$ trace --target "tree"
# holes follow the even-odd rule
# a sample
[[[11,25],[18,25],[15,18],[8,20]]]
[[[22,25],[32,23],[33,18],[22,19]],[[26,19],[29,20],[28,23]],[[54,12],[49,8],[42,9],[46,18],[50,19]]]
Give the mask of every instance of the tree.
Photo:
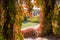
[[[26,0],[26,4],[28,9],[28,14],[29,12],[30,16],[32,16],[31,13],[32,15],[33,5],[31,2],[31,0]]]
[[[53,28],[53,31],[55,35],[60,37],[60,28],[59,30],[60,26],[60,17],[59,19],[60,15],[60,8],[58,4],[56,3],[55,7],[54,8],[54,12],[52,24]],[[55,1],[58,2],[58,1],[59,0]]]
[[[2,0],[3,1],[3,9],[4,9],[4,19],[5,21],[4,21],[4,26],[3,26],[3,35],[5,40],[18,40],[16,37],[17,36],[19,35],[19,29],[18,29],[20,27],[16,26],[17,24],[16,24],[17,22],[16,22],[16,15],[17,15],[16,3],[18,2],[16,0]],[[19,40],[21,40],[22,36],[20,35],[20,39]],[[18,19],[18,20],[20,20]],[[16,30],[18,30],[16,31]],[[16,25],[15,24],[16,24]],[[20,25],[21,25],[21,24]],[[21,27],[21,26],[20,26]],[[18,33],[17,32],[18,32]]]
[[[4,22],[3,17],[3,13],[2,4],[2,0],[0,0],[0,40],[4,40],[2,33],[3,23]]]
[[[40,37],[42,35],[43,36],[43,35],[49,35],[49,34],[53,34],[53,32],[52,32],[52,17],[54,13],[54,6],[56,2],[56,0],[41,0],[42,3],[42,5],[40,4],[41,5],[41,13],[40,13],[40,28],[42,28],[42,32],[40,33]],[[38,1],[40,2],[39,0],[36,0],[38,2]],[[38,4],[39,4],[39,3]]]
[[[45,27],[43,31],[43,33],[44,33],[48,35],[52,33],[53,33],[52,30],[52,18],[54,11],[54,6],[56,2],[56,0],[44,0],[44,7],[45,5],[44,12],[44,27]]]
[[[13,33],[14,35],[13,29],[14,31],[13,27],[14,29],[15,18],[16,12],[14,11],[16,11],[15,7],[15,3],[14,2],[16,1],[12,0],[7,1],[9,0],[3,0],[3,9],[5,10],[4,15],[5,20],[3,28],[3,33],[5,40],[14,40],[14,36]],[[12,3],[11,4],[11,2],[12,2]]]

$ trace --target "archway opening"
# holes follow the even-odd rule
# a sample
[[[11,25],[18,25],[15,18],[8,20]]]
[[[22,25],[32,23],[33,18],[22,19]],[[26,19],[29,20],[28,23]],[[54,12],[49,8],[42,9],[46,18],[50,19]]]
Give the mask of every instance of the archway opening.
[[[21,30],[24,37],[36,37],[37,36],[37,31],[36,30],[39,30],[39,27],[40,27],[40,7],[36,6],[36,4],[35,1],[33,1],[31,0],[31,4],[29,5],[26,4],[25,2],[27,1],[24,1],[22,2],[22,6],[23,6],[24,13],[23,13],[23,22],[22,22],[22,27]],[[32,8],[31,8],[32,7]],[[31,10],[30,9],[31,9]],[[30,11],[29,11],[30,10]]]

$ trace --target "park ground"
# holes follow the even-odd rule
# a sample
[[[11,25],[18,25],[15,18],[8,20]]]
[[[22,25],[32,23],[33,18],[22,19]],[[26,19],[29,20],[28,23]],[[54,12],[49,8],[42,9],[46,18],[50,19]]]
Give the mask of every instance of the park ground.
[[[60,38],[56,37],[52,37],[54,36],[50,37],[46,36],[48,37],[43,37],[33,38],[35,39],[31,38],[24,38],[24,40],[60,40]]]
[[[39,37],[35,38],[34,37],[32,38],[24,38],[24,40],[60,40],[60,38],[55,36],[50,35],[50,36]],[[22,26],[22,30],[25,30],[27,28],[31,28],[29,27],[33,28],[37,28],[40,24],[38,23],[26,22],[21,24],[24,24]]]

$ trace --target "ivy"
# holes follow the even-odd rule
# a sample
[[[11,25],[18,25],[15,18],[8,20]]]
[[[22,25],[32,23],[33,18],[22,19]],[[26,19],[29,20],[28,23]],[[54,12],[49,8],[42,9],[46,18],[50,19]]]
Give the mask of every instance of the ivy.
[[[26,0],[26,4],[29,12],[33,10],[33,3],[32,5],[31,0]]]

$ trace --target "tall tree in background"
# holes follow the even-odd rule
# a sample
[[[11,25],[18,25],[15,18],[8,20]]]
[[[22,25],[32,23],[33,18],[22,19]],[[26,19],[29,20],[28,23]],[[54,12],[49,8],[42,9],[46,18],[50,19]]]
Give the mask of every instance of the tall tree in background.
[[[43,6],[44,4],[44,10],[43,8],[44,12],[44,15],[43,13],[44,18],[43,22],[44,21],[43,25],[44,23],[43,27],[44,25],[43,34],[48,34],[46,35],[53,34],[52,29],[53,29],[52,26],[52,17],[54,13],[54,8],[56,1],[57,0],[45,0],[42,2],[44,2]]]
[[[45,13],[45,18],[46,16],[45,20],[46,18],[45,23],[47,25],[43,25],[47,27],[46,34],[47,32],[49,36],[50,33],[54,33],[52,31],[52,17],[54,13],[54,8],[56,1],[57,0],[48,0],[50,1],[47,0],[45,1],[44,1],[46,5],[45,6],[45,11],[44,9]]]
[[[3,29],[3,33],[5,40],[15,40],[14,35],[14,31],[13,31],[14,29],[14,25],[16,17],[15,18],[16,14],[16,10],[15,5],[15,0],[3,0],[3,4],[4,14],[4,20],[5,18]]]
[[[17,23],[18,23],[19,17],[16,16],[20,15],[18,13],[19,9],[17,12],[18,7],[17,9],[15,8],[19,5],[17,5],[17,1],[15,0],[2,0],[3,2],[4,15],[4,20],[5,18],[3,29],[3,35],[5,40],[18,40],[18,38],[17,37],[18,35],[20,39],[19,40],[23,40],[23,38],[20,34],[19,36],[20,33],[19,31],[21,30],[17,28],[19,28]],[[21,21],[20,24],[20,28],[21,26],[21,22],[23,21],[19,20]],[[21,14],[21,13],[20,12],[20,14]],[[21,18],[21,17],[20,16],[20,18]],[[16,22],[16,21],[17,21],[18,22]]]
[[[40,35],[48,35],[52,33],[53,33],[52,30],[52,17],[54,13],[54,6],[56,2],[56,0],[41,0],[42,2],[42,7],[41,5],[42,10],[41,8],[42,13],[40,13],[40,20],[41,18],[40,22],[40,26],[42,29],[42,31]],[[39,1],[40,2],[39,0],[35,0],[38,2]],[[39,4],[40,3],[38,3],[38,4]]]

